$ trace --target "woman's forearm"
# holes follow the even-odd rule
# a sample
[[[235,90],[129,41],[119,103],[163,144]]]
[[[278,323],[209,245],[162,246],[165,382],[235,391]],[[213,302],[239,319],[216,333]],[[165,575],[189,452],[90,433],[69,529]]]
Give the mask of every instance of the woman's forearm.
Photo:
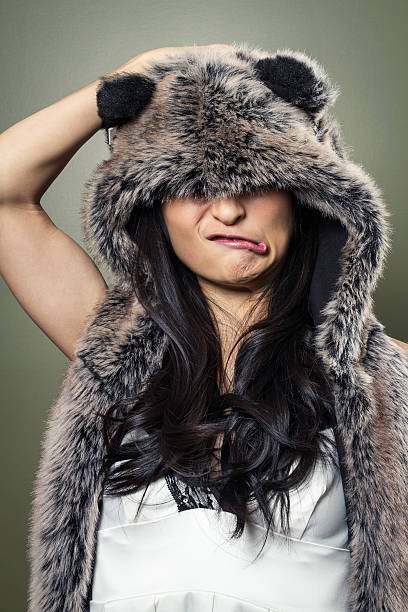
[[[102,121],[97,112],[96,93],[99,80],[95,81],[27,117],[12,126],[0,134],[0,203],[27,202],[39,203],[41,198],[50,185],[61,172],[78,149],[102,127]]]

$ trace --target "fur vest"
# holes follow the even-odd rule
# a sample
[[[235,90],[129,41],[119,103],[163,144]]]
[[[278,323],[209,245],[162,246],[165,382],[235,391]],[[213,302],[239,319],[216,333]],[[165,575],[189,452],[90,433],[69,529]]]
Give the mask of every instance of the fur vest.
[[[117,280],[91,315],[63,379],[60,392],[50,411],[42,444],[40,464],[35,479],[29,529],[29,612],[83,612],[89,608],[104,479],[100,469],[104,453],[101,414],[131,391],[144,388],[160,365],[169,339],[136,300],[129,280],[136,246],[129,238],[124,225],[135,206],[151,206],[164,198],[202,194],[207,198],[221,197],[268,185],[293,191],[299,202],[320,212],[319,247],[308,300],[315,324],[312,342],[331,379],[336,418],[335,432],[347,513],[350,554],[350,611],[355,612],[406,612],[408,608],[408,364],[403,349],[394,343],[374,314],[372,294],[383,271],[391,240],[390,216],[378,187],[363,169],[349,159],[337,123],[328,110],[340,92],[330,82],[320,63],[303,53],[286,49],[271,53],[234,42],[231,50],[191,50],[163,59],[140,72],[101,77],[96,101],[108,138],[110,157],[100,163],[86,185],[82,207],[84,237],[95,261],[108,263]]]

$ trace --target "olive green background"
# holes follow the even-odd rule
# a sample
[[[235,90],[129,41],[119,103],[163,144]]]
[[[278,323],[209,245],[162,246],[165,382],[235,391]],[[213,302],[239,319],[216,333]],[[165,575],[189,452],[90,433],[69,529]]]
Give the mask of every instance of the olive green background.
[[[408,96],[406,73],[408,4],[404,1],[348,0],[242,1],[117,1],[3,0],[0,4],[1,89],[1,131],[112,70],[140,52],[157,47],[244,41],[270,51],[285,47],[306,52],[320,61],[342,92],[332,110],[340,121],[346,144],[352,148],[351,157],[374,177],[392,213],[393,248],[375,294],[375,311],[390,336],[408,343],[408,299],[406,286],[408,221],[406,196],[407,148],[406,101]],[[0,279],[1,305],[1,386],[2,534],[1,609],[12,612],[26,610],[28,567],[26,551],[28,519],[33,482],[40,455],[40,446],[49,410],[57,395],[68,360],[21,308],[4,281]],[[85,247],[80,234],[79,206],[82,186],[98,162],[110,156],[101,130],[78,151],[41,200],[54,223]],[[112,280],[106,269],[101,269],[109,285]]]

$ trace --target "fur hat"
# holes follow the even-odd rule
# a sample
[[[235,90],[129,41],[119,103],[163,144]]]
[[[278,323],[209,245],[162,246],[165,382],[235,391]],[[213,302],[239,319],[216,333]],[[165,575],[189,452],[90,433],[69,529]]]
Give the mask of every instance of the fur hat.
[[[109,136],[110,158],[101,162],[85,185],[82,210],[83,230],[88,247],[97,262],[105,261],[125,284],[130,278],[136,246],[127,232],[126,223],[137,207],[158,205],[167,199],[194,196],[208,198],[228,197],[273,187],[291,191],[299,204],[321,212],[319,246],[309,300],[316,325],[327,315],[324,339],[320,336],[321,348],[328,344],[333,350],[329,360],[346,352],[351,359],[358,358],[362,320],[372,305],[371,295],[381,274],[390,244],[391,229],[387,221],[388,213],[379,190],[370,176],[358,165],[349,160],[347,148],[342,141],[338,122],[329,112],[339,93],[318,61],[300,51],[285,49],[270,53],[243,43],[232,43],[231,49],[214,47],[189,49],[156,62],[139,73],[123,73],[102,77],[97,92],[98,113]]]

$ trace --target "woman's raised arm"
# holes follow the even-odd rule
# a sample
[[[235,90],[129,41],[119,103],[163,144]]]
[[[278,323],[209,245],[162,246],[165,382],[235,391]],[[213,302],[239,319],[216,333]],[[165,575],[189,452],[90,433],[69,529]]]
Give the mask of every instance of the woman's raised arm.
[[[22,307],[32,319],[71,360],[74,356],[73,348],[83,329],[89,315],[105,294],[107,286],[102,275],[91,258],[76,242],[54,224],[41,205],[41,197],[80,147],[102,127],[102,121],[97,113],[96,92],[97,80],[50,105],[17,123],[0,134],[0,272],[8,286]]]

